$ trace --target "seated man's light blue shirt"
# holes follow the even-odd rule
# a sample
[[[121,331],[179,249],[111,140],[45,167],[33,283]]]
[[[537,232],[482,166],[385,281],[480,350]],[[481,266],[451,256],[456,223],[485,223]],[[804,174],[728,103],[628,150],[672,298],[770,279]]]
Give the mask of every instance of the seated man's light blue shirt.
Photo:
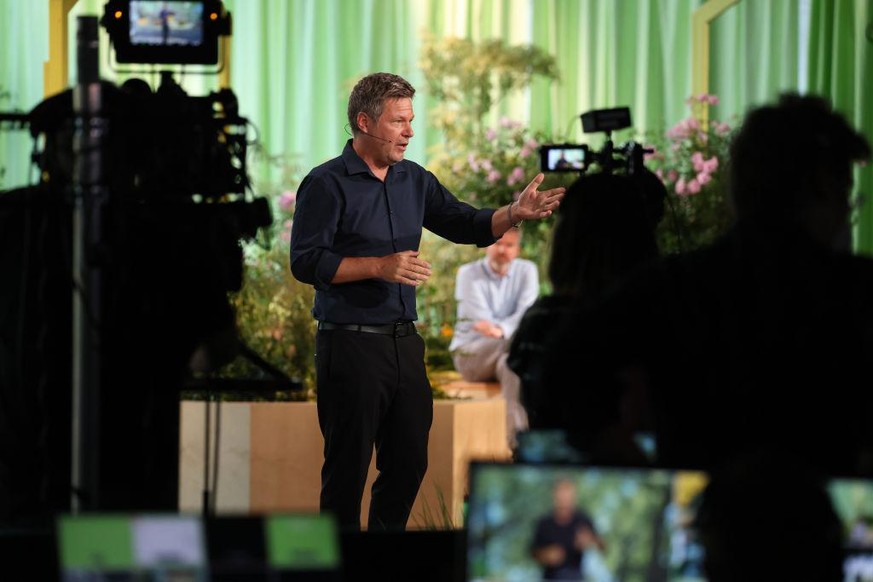
[[[479,320],[487,320],[501,327],[504,338],[510,338],[517,328],[524,313],[538,297],[539,289],[539,276],[536,264],[530,260],[519,258],[513,260],[506,275],[500,276],[490,267],[487,257],[462,265],[458,270],[455,289],[455,298],[458,304],[456,325],[449,349],[455,350],[483,336],[472,329],[475,322]]]

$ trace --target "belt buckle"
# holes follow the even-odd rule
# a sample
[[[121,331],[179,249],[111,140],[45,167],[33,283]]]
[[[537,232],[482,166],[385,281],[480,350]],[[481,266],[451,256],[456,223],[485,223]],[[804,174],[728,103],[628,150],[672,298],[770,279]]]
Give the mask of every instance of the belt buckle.
[[[394,322],[393,327],[393,334],[395,338],[402,337],[400,333],[401,331],[401,326],[405,326],[405,323],[401,322]]]

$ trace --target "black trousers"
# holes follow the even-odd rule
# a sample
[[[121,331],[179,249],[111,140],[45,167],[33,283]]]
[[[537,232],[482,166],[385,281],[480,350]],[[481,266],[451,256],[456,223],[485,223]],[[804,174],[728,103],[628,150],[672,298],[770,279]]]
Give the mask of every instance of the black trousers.
[[[367,528],[372,530],[405,528],[427,467],[428,439],[433,417],[432,393],[424,362],[424,340],[416,333],[402,337],[345,330],[319,330],[316,339],[317,408],[320,427],[324,438],[324,461],[321,474],[320,511],[333,513],[342,528],[360,529],[362,497],[374,448],[378,473],[372,488]]]

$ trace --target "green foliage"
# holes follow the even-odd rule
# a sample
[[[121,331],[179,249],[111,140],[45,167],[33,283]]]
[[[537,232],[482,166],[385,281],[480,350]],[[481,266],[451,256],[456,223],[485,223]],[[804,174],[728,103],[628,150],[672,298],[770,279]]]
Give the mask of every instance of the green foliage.
[[[440,103],[429,112],[429,123],[443,132],[447,143],[478,147],[485,133],[484,120],[498,102],[510,94],[529,86],[535,75],[558,81],[559,76],[555,58],[533,45],[506,46],[500,38],[477,42],[469,39],[452,37],[438,39],[426,33],[423,40],[419,64],[425,76],[428,92]]]
[[[314,393],[314,343],[315,329],[311,311],[314,299],[313,287],[301,283],[292,276],[289,265],[290,249],[290,232],[296,196],[295,189],[301,177],[301,169],[295,157],[269,155],[261,149],[255,149],[255,161],[276,169],[280,177],[278,185],[263,185],[257,189],[267,192],[273,218],[273,224],[262,232],[260,239],[243,243],[244,259],[243,285],[239,292],[231,294],[230,299],[236,313],[238,332],[240,340],[271,365],[303,383],[304,392],[279,396],[287,399],[310,399]],[[251,362],[241,358],[228,365],[221,374],[232,377],[255,377],[259,372]]]
[[[444,493],[438,486],[434,485],[434,490],[436,494],[438,506],[436,509],[432,509],[424,496],[420,497],[422,504],[422,508],[419,514],[413,517],[416,525],[426,530],[446,530],[455,529],[456,525],[455,526],[449,501],[447,501]]]
[[[232,301],[237,313],[238,329],[241,339],[265,360],[291,377],[301,380],[305,388],[302,398],[310,398],[314,391],[314,321],[310,312],[314,297],[313,287],[299,282],[292,276],[288,267],[289,248],[286,241],[282,240],[268,249],[249,244],[245,250],[245,265],[244,284],[241,290],[232,296]],[[228,372],[232,375],[250,376],[254,372],[250,364],[239,360],[230,366]]]
[[[452,244],[427,231],[423,231],[420,247],[420,256],[431,263],[433,274],[426,284],[418,288],[416,293],[419,331],[424,339],[426,347],[426,363],[429,371],[434,372],[453,369],[453,363],[448,349],[452,335],[456,304],[454,297],[454,284],[456,271],[459,265],[478,258],[482,250],[473,246]]]

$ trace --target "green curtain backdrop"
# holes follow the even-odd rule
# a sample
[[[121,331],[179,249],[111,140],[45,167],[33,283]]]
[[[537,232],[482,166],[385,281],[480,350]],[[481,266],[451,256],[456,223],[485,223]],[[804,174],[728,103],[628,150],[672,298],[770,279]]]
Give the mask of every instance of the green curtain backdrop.
[[[873,0],[834,0],[830,2],[813,3],[810,36],[809,91],[830,96],[834,103],[869,139],[873,140]],[[861,206],[855,233],[856,249],[867,254],[873,254],[873,195],[873,164],[869,164],[856,172],[856,190],[867,198],[866,203]]]
[[[408,77],[418,88],[416,134],[408,156],[426,164],[427,146],[441,139],[427,124],[429,100],[417,62],[424,31],[437,37],[458,36],[478,40],[501,38],[508,44],[533,44],[555,55],[561,75],[559,83],[536,80],[526,94],[516,95],[499,105],[498,112],[565,139],[599,146],[603,136],[582,135],[579,115],[586,110],[629,105],[636,130],[661,130],[687,115],[684,101],[691,91],[691,16],[704,0],[224,0],[233,17],[230,83],[239,100],[241,113],[251,120],[267,153],[294,156],[304,170],[338,153],[348,136],[345,108],[349,88],[362,75],[375,70],[393,71]],[[869,93],[873,76],[872,44],[864,33],[873,16],[873,0],[742,0],[712,23],[710,91],[722,99],[711,115],[723,119],[741,115],[747,108],[789,89],[823,93],[869,135],[873,137],[873,102]],[[48,0],[0,0],[0,110],[29,110],[43,99],[43,64],[48,55]],[[26,132],[0,132],[0,189],[25,184],[33,178],[28,159],[32,145]],[[81,14],[103,14],[103,0],[80,0],[70,17],[70,85],[75,82],[75,18]],[[864,252],[873,252],[873,203],[862,207],[857,230],[857,247]],[[190,94],[201,95],[218,88],[216,78],[188,73],[176,75]],[[101,29],[102,75],[117,82],[127,77],[109,67],[109,46]],[[251,169],[257,181],[282,189],[279,174],[255,163]],[[869,165],[857,175],[858,189],[873,196],[873,169]],[[135,73],[155,85],[155,72]]]
[[[547,0],[536,2],[533,17],[533,42],[555,55],[563,78],[559,84],[537,81],[532,88],[530,118],[533,127],[561,133],[571,141],[585,141],[596,147],[602,140],[602,136],[583,136],[579,115],[587,110],[630,106],[635,129],[655,130],[677,122],[684,116],[684,99],[689,96],[691,84],[691,16],[701,1],[644,0],[634,1],[591,0],[583,1]]]
[[[48,5],[47,1],[23,2],[16,0],[0,0],[0,111],[27,112],[43,99],[43,63],[48,57]],[[28,131],[1,131],[0,136],[0,189],[22,185],[32,181],[29,161],[32,144]]]
[[[799,88],[800,71],[799,60],[803,58],[799,28],[801,3],[796,1],[775,0],[766,2],[741,2],[729,9],[713,22],[711,28],[711,56],[710,83],[711,91],[719,96],[720,102],[717,112],[724,117],[742,113],[745,108],[773,99],[784,89]]]

